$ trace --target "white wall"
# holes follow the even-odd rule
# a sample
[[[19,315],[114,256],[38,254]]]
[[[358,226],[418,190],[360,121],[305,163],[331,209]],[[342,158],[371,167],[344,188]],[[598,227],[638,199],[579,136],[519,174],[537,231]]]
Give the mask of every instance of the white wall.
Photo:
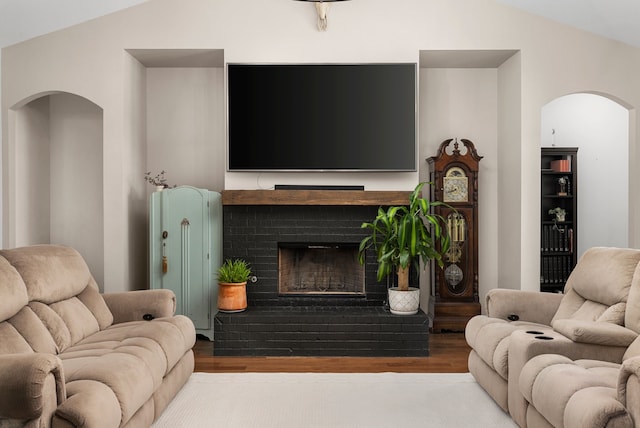
[[[103,217],[104,213],[102,183],[103,176],[102,165],[102,110],[85,99],[69,94],[51,94],[32,101],[19,110],[16,134],[20,142],[17,146],[16,185],[25,190],[16,194],[15,208],[15,241],[17,246],[47,243],[53,243],[72,246],[83,254],[98,284],[103,284]]]
[[[15,169],[15,187],[22,190],[16,193],[12,202],[16,210],[12,212],[15,226],[10,232],[9,237],[14,239],[18,246],[46,242],[50,242],[50,192],[51,188],[50,157],[49,112],[50,106],[49,97],[44,97],[30,103],[17,114],[15,129],[15,133],[23,143],[16,147],[15,163],[11,166]]]
[[[628,247],[629,240],[629,111],[619,104],[602,96],[590,94],[573,94],[558,98],[543,107],[541,125],[542,147],[578,147],[578,252],[578,256],[582,255],[586,249],[596,246]]]
[[[223,67],[197,68],[156,68],[147,68],[147,168],[154,175],[165,169],[169,185],[188,185],[220,192],[224,187],[225,152],[224,71]]]
[[[2,196],[2,191],[3,187],[2,178],[3,174],[2,173],[2,150],[0,150],[0,224],[4,223],[3,222],[3,211],[4,213],[3,207],[4,199]],[[0,227],[0,248],[2,248],[2,243],[4,242],[3,235],[3,229],[4,228]],[[3,114],[0,114],[0,129],[4,128],[3,127]],[[2,81],[2,67],[0,67],[0,82]],[[0,147],[3,141],[2,138],[2,134],[0,131]],[[2,52],[0,48],[0,65],[2,62]],[[1,89],[2,85],[0,84],[0,99],[1,97]]]
[[[518,53],[505,62],[498,70],[498,118],[499,149],[497,155],[497,209],[489,214],[497,220],[498,230],[496,241],[497,250],[494,254],[498,268],[497,288],[517,289],[524,288],[535,289],[536,285],[528,280],[529,276],[524,274],[522,267],[528,260],[523,260],[523,241],[525,240],[522,215],[523,191],[531,192],[531,188],[524,190],[521,171],[522,151],[521,137],[522,133],[522,76],[522,54]]]
[[[497,285],[498,269],[497,258],[488,256],[497,252],[497,241],[493,238],[498,235],[496,211],[497,207],[497,195],[495,191],[497,184],[498,156],[498,68],[473,69],[429,68],[420,68],[420,75],[420,139],[420,181],[429,181],[429,171],[425,161],[428,157],[436,155],[438,148],[443,141],[450,138],[467,139],[473,142],[479,155],[484,157],[480,162],[478,190],[479,295],[482,302],[487,291]],[[421,290],[429,290],[426,283],[427,275],[422,275],[421,280]],[[421,293],[422,300],[428,293]],[[424,299],[421,307],[427,307]]]
[[[102,110],[86,100],[70,94],[56,94],[49,96],[50,147],[49,151],[50,173],[50,199],[49,203],[50,221],[50,235],[49,242],[73,247],[82,254],[98,284],[103,284],[104,232],[103,180],[102,155]],[[37,209],[47,208],[41,204]],[[36,241],[31,243],[41,243],[47,241]]]
[[[574,92],[595,91],[616,97],[630,107],[630,224],[637,223],[640,210],[640,154],[636,129],[640,99],[640,50],[577,30],[486,0],[402,0],[391,5],[385,0],[338,2],[331,7],[328,32],[317,32],[314,4],[293,1],[271,2],[260,0],[152,0],[132,8],[13,46],[2,50],[3,229],[4,246],[15,244],[15,207],[12,203],[24,189],[15,183],[17,113],[28,99],[50,91],[65,91],[90,100],[103,110],[104,278],[107,292],[139,287],[140,272],[146,270],[145,251],[147,233],[143,223],[149,187],[142,179],[145,169],[157,168],[165,160],[147,158],[146,92],[145,69],[127,54],[128,49],[186,50],[195,48],[224,50],[225,62],[419,62],[419,51],[453,50],[472,51],[507,49],[521,52],[498,69],[496,90],[466,85],[467,78],[455,79],[476,97],[489,94],[492,106],[487,113],[483,104],[463,104],[461,108],[437,115],[438,122],[421,123],[420,144],[438,145],[442,137],[464,137],[476,142],[482,159],[482,216],[481,245],[491,245],[480,254],[482,275],[497,271],[497,279],[490,277],[485,285],[536,290],[539,286],[539,234],[537,230],[539,215],[539,156],[542,107],[555,98]],[[281,176],[233,173],[208,176],[204,171],[187,171],[189,160],[181,158],[175,179],[186,176],[208,180],[213,189],[222,179],[226,188],[268,188],[276,183],[365,184],[368,189],[411,189],[424,173],[427,164],[421,163],[419,172],[399,174],[289,174]],[[640,245],[640,228],[630,227],[629,245]],[[202,141],[185,142],[185,152],[197,150]],[[485,130],[495,128],[497,146],[493,146]],[[420,89],[420,97],[430,97],[429,91]],[[451,88],[453,96],[462,93],[459,88]],[[449,96],[440,87],[438,96]],[[420,153],[423,158],[434,153]]]
[[[122,112],[124,118],[119,150],[113,151],[105,147],[104,153],[105,177],[122,176],[122,180],[114,186],[108,180],[103,187],[103,195],[107,212],[120,214],[105,219],[104,234],[105,288],[120,290],[148,288],[146,256],[148,247],[148,216],[147,212],[148,198],[146,183],[142,180],[147,162],[146,113],[146,69],[139,62],[124,54],[123,59],[127,77],[123,90],[123,105]],[[124,224],[125,228],[120,233],[129,237],[124,243],[119,243],[110,236],[117,224]],[[109,135],[110,129],[104,129],[104,141],[112,141],[113,137]],[[107,260],[112,260],[111,265],[121,265],[120,269],[108,268]],[[118,209],[109,209],[109,204],[122,207]],[[118,157],[122,160],[119,164]]]

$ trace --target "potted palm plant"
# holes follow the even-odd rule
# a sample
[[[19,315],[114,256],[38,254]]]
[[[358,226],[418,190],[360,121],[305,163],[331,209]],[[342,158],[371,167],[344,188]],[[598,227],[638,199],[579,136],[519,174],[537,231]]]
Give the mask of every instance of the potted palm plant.
[[[409,272],[412,265],[419,274],[421,261],[425,264],[432,259],[442,268],[444,264],[443,257],[448,251],[450,242],[444,217],[431,213],[431,207],[447,204],[437,201],[431,202],[421,196],[422,187],[427,183],[419,183],[410,195],[408,205],[384,207],[379,208],[376,218],[371,222],[364,222],[361,227],[369,230],[370,234],[361,241],[359,247],[358,258],[361,264],[365,264],[366,250],[373,249],[378,263],[377,276],[378,282],[393,273],[398,273],[398,286],[389,288],[389,301],[391,312],[395,314],[416,314],[419,307],[419,288],[409,287]]]
[[[241,259],[226,259],[224,263],[219,267],[217,277],[219,286],[218,295],[218,309],[222,312],[242,312],[247,308],[246,285],[252,273],[249,263]]]

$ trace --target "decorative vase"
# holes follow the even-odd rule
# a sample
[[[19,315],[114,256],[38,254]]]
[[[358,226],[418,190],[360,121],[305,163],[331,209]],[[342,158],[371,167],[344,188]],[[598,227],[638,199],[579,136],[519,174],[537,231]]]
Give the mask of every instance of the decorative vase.
[[[417,313],[419,308],[419,302],[420,288],[410,287],[408,291],[402,291],[395,287],[388,288],[388,296],[391,313],[397,315],[413,315]]]
[[[557,222],[564,222],[565,220],[565,214],[556,213],[556,218]]]
[[[165,187],[166,186],[160,185],[156,185],[156,191],[162,191]]]
[[[220,312],[231,313],[242,312],[247,308],[246,287],[246,282],[241,283],[219,283],[218,298],[218,308]]]

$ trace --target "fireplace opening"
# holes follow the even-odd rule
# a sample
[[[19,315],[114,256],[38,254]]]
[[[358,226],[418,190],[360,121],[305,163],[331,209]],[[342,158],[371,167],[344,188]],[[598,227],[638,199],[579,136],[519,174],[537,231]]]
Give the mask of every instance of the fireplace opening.
[[[345,296],[365,296],[365,271],[364,266],[360,264],[357,257],[358,251],[358,244],[320,244],[278,243],[278,291],[280,295],[330,296],[334,295]]]

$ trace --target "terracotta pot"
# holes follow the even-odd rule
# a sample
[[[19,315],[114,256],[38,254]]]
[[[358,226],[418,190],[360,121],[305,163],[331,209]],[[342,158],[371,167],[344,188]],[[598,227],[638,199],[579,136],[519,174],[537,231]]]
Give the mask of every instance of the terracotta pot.
[[[218,309],[222,312],[231,313],[244,311],[247,307],[246,286],[246,282],[241,283],[219,283],[218,298]]]

